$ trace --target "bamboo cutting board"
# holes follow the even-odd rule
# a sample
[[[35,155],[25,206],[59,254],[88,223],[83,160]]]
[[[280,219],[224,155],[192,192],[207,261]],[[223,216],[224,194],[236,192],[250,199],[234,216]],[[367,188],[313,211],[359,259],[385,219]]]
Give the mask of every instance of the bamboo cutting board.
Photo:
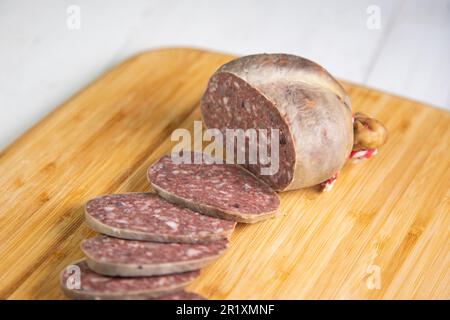
[[[283,216],[253,225],[238,225],[232,237],[230,249],[216,263],[205,269],[190,289],[213,299],[314,299],[318,298],[395,299],[450,299],[449,191],[450,171],[450,113],[421,104],[354,85],[344,84],[350,95],[355,109],[373,115],[385,123],[390,132],[389,141],[373,160],[345,167],[332,192],[322,194],[313,188],[281,194]],[[93,235],[83,220],[83,203],[98,194],[150,190],[145,173],[148,166],[171,149],[170,133],[177,128],[193,129],[193,120],[200,119],[199,100],[209,78],[215,69],[233,57],[226,55],[190,49],[163,49],[144,53],[129,59],[106,74],[58,108],[0,154],[1,177],[0,210],[0,299],[43,299],[64,298],[58,287],[58,275],[66,265],[82,256],[79,246],[82,239]]]

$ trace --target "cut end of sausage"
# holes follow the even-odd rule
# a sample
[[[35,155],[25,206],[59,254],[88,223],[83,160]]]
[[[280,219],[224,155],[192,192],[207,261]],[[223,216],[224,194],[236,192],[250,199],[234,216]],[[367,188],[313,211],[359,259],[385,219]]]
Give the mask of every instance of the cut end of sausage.
[[[272,141],[272,129],[278,130],[278,153],[272,152],[271,143],[267,144],[267,153],[270,158],[272,167],[276,163],[277,170],[272,174],[261,175],[262,169],[269,167],[260,163],[250,163],[250,146],[255,143],[250,141],[247,135],[245,139],[245,168],[276,190],[284,190],[292,181],[296,161],[294,143],[289,126],[279,111],[268,98],[255,88],[245,81],[232,73],[224,72],[215,74],[210,81],[208,88],[202,99],[201,106],[203,120],[207,128],[217,128],[223,133],[225,145],[234,143],[234,136],[230,142],[226,133],[226,129],[242,130],[246,132],[250,129],[262,129],[266,130],[267,141]],[[237,153],[235,149],[235,163],[237,163]],[[259,139],[259,132],[255,131]]]

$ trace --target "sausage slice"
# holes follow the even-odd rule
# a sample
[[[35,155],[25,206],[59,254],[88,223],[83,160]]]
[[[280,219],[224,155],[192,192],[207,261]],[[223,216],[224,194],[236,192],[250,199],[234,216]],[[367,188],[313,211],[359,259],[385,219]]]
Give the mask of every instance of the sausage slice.
[[[86,257],[86,261],[90,269],[98,273],[110,276],[119,276],[126,277],[159,275],[177,273],[200,269],[214,261],[224,252],[227,247],[228,240],[220,240],[203,244],[165,243],[150,242],[131,240],[126,240],[104,236],[99,236],[87,239],[82,242],[81,248]]]
[[[172,242],[195,243],[226,239],[230,236],[234,229],[235,223],[230,221],[207,216],[173,204],[165,200],[154,193],[127,193],[100,196],[89,201],[85,207],[85,215],[87,223],[97,232],[119,238],[160,242]]]
[[[98,300],[103,299],[113,300],[120,299],[150,299],[162,297],[170,294],[177,293],[197,278],[200,273],[199,270],[182,273],[159,276],[132,278],[110,277],[98,274],[90,270],[85,260],[80,260],[67,267],[62,271],[60,279],[60,285],[63,292],[70,298],[87,300],[92,299]]]
[[[231,164],[208,164],[203,161],[199,164],[192,163],[178,163],[169,156],[164,156],[151,166],[148,171],[148,178],[155,191],[161,196],[169,201],[189,208],[207,215],[240,222],[251,223],[263,220],[275,216],[280,204],[279,196],[266,184],[260,181],[247,171],[238,166]],[[195,158],[193,153],[190,158]]]

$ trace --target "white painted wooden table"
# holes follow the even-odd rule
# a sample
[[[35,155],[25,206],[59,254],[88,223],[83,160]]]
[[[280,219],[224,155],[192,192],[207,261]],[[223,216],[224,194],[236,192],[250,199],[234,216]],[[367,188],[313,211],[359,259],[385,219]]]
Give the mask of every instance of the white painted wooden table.
[[[263,52],[284,52],[297,54],[311,59],[321,64],[337,77],[450,109],[450,0],[343,0],[339,1],[235,0],[220,1],[202,0],[135,0],[123,1],[73,0],[69,1],[51,0],[32,1],[18,0],[1,0],[0,6],[0,149],[6,146],[42,117],[109,68],[137,52],[161,46],[193,46],[240,54]]]

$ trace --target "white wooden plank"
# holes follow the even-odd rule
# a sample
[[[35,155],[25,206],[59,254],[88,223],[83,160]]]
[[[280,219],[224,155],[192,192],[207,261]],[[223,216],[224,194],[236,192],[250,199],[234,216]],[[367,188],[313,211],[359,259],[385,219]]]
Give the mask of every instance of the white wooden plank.
[[[365,82],[369,86],[379,88],[383,90],[450,109],[449,93],[450,89],[450,1],[446,0],[425,1],[417,0],[411,0],[403,3],[401,10],[395,21],[391,31],[384,42],[382,48],[374,66]]]
[[[0,102],[2,113],[0,120],[0,150],[46,114],[113,65],[138,52],[157,47],[174,45],[195,46],[242,54],[258,52],[290,52],[310,58],[322,64],[337,77],[378,87],[382,89],[450,108],[449,86],[448,53],[449,36],[448,1],[402,1],[345,0],[341,1],[250,0],[246,1],[232,0],[225,1],[137,0],[130,2],[119,1],[79,0],[64,2],[57,0],[43,0],[33,4],[23,0],[2,0],[0,4]],[[70,3],[81,6],[82,30],[71,31],[66,28],[67,8]],[[367,29],[367,8],[375,2],[381,8],[381,30]],[[402,11],[397,10],[403,2]]]
[[[285,52],[298,54],[317,61],[339,77],[359,83],[364,79],[374,51],[387,30],[383,27],[379,30],[369,30],[366,25],[367,16],[366,9],[374,2],[370,0],[324,1],[301,1],[289,0],[279,1],[263,0],[243,1],[237,0],[219,1],[197,0],[194,7],[190,1],[167,1],[162,3],[140,21],[118,58],[123,58],[148,46],[162,46],[170,44],[201,47],[242,54],[261,52]],[[381,1],[383,5],[383,21],[388,20],[396,6],[396,1]]]

